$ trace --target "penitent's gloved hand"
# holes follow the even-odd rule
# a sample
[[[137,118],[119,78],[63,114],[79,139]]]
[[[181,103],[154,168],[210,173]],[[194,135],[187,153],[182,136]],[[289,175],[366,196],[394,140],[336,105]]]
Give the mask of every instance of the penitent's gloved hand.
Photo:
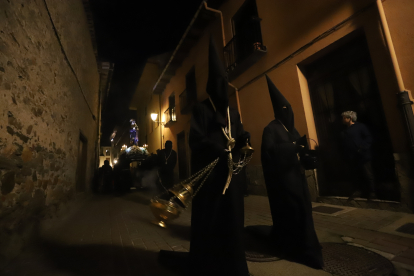
[[[304,135],[296,141],[295,142],[296,148],[296,152],[300,152],[299,153],[304,151],[307,147],[308,146],[307,142],[306,135]]]

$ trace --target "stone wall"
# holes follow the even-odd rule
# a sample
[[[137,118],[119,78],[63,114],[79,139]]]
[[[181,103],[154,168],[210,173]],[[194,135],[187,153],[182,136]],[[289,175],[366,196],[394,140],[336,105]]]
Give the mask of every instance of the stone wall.
[[[95,156],[97,133],[99,75],[85,14],[81,0],[60,1],[56,0],[0,0],[0,237],[0,267],[14,257],[35,232],[39,219],[52,216],[68,202],[74,199],[78,196],[75,183],[80,132],[87,140],[87,166],[85,180],[88,192],[96,160]]]

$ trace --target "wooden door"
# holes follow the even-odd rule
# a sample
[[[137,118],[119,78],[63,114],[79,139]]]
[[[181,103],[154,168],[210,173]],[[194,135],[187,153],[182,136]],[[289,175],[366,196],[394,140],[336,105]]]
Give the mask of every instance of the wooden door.
[[[357,112],[357,121],[366,124],[373,137],[373,143],[371,148],[373,156],[372,164],[377,185],[384,199],[397,200],[399,196],[394,169],[394,162],[391,143],[379,92],[368,47],[364,36],[360,36],[321,58],[306,66],[305,71],[309,86],[312,106],[319,143],[320,165],[318,169],[318,175],[320,194],[327,196],[348,196],[352,193],[356,178],[350,172],[350,164],[346,160],[341,140],[341,132],[347,127],[342,124],[341,113],[349,110]],[[387,192],[381,191],[381,186],[392,187]]]

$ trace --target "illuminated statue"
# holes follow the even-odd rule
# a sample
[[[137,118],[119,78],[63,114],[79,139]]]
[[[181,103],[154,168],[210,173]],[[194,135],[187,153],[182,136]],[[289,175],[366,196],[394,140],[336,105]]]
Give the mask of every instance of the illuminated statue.
[[[135,121],[136,120],[131,119],[130,122],[131,122],[130,137],[130,144],[131,146],[134,145],[138,146],[138,141],[139,141],[138,137],[138,133],[139,129]]]

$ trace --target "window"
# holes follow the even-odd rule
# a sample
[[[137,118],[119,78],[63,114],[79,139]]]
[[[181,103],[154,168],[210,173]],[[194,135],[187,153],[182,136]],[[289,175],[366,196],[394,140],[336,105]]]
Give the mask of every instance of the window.
[[[166,124],[164,125],[167,127],[172,123],[176,121],[175,97],[175,93],[171,93],[173,94],[169,96],[169,108],[164,112],[165,120]]]
[[[229,74],[229,78],[233,79],[239,75],[260,59],[266,52],[266,47],[263,46],[260,22],[261,20],[258,16],[257,6],[255,0],[246,0],[241,7],[232,18],[233,36],[232,40],[225,46],[224,50],[227,68]]]
[[[193,66],[187,74],[186,77],[186,85],[187,95],[190,101],[191,100],[196,100],[197,96],[196,78],[195,71],[195,66]]]
[[[196,83],[195,66],[193,66],[187,74],[186,77],[186,89],[181,93],[179,97],[180,99],[180,110],[181,114],[186,114],[190,113],[194,104],[197,100],[197,88]]]

